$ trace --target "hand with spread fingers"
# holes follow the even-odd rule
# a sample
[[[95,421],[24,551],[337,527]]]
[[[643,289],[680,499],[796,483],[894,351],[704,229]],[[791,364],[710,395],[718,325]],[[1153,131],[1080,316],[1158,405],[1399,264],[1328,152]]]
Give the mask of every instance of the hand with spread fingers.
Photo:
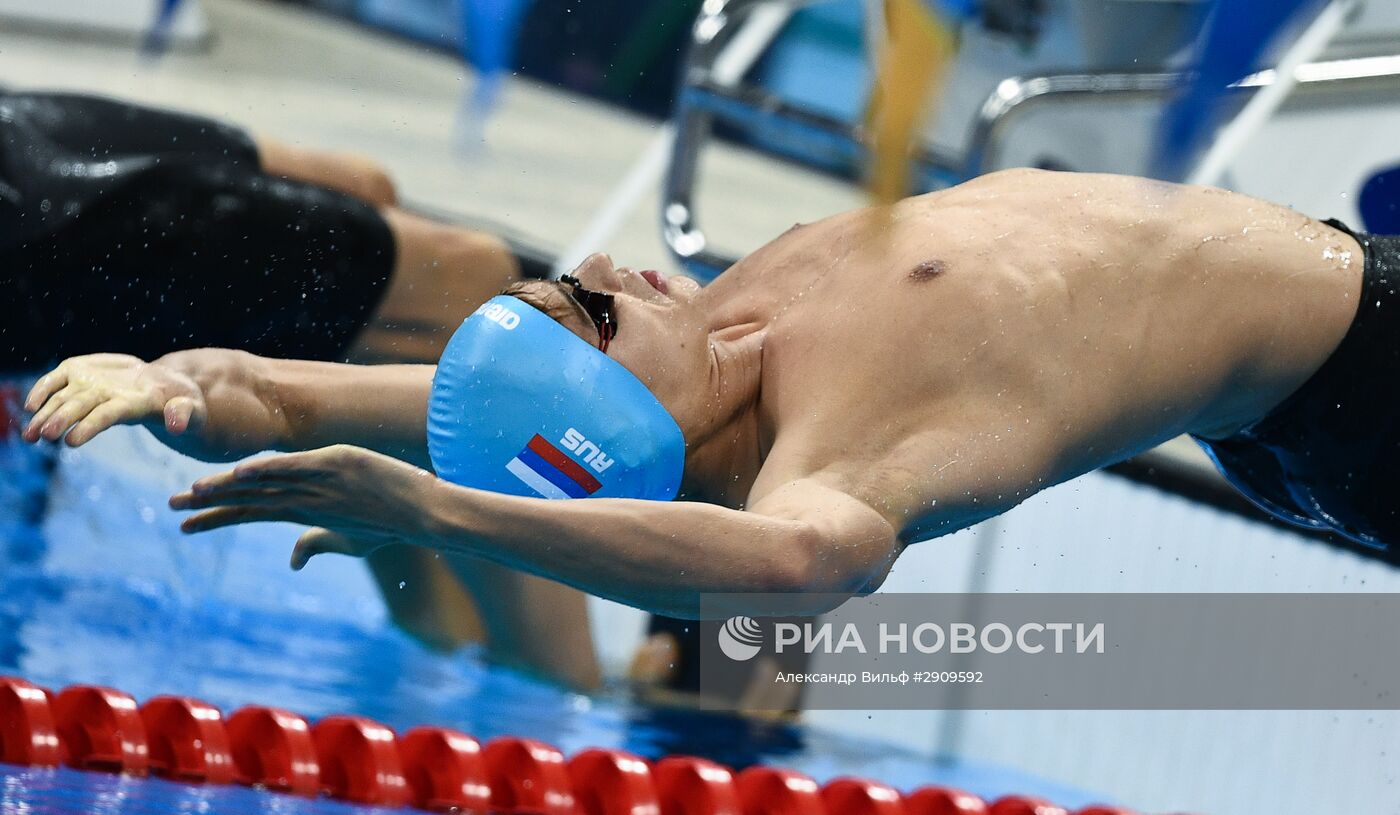
[[[329,552],[362,557],[381,547],[395,543],[424,544],[431,538],[432,501],[439,481],[433,473],[381,454],[345,444],[310,451],[279,455],[243,462],[232,470],[195,481],[190,490],[171,497],[169,506],[178,510],[200,510],[182,523],[183,532],[196,533],[239,524],[276,521],[296,523],[314,527],[300,537],[291,559],[292,568],[300,570],[313,555]]]
[[[27,397],[24,408],[34,413],[22,436],[29,443],[65,441],[71,447],[80,447],[115,425],[142,425],[173,450],[207,461],[230,461],[275,446],[284,434],[281,411],[245,382],[252,376],[250,355],[222,349],[201,349],[173,353],[152,362],[122,354],[97,354],[70,358],[38,380]]]
[[[194,380],[171,367],[120,354],[97,354],[69,359],[37,381],[27,398],[25,408],[35,413],[22,434],[28,442],[62,440],[74,447],[82,445],[104,430],[119,424],[144,424],[165,438],[171,438],[200,427],[208,416],[203,394]]]

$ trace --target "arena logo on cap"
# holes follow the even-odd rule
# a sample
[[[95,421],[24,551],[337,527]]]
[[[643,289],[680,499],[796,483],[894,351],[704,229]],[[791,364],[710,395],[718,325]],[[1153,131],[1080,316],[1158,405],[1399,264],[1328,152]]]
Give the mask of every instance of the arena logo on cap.
[[[488,302],[479,309],[479,313],[489,320],[496,323],[506,330],[512,330],[518,326],[521,319],[519,315],[502,305]]]
[[[602,484],[577,461],[536,433],[517,456],[507,463],[505,468],[542,497],[556,499],[587,497],[601,489]],[[582,439],[582,435],[570,427],[570,431]]]

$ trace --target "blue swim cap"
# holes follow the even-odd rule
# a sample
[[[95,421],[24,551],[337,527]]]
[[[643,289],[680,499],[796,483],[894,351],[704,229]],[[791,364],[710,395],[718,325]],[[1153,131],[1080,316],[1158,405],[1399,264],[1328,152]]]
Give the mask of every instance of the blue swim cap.
[[[435,374],[428,412],[428,449],[438,476],[459,485],[522,496],[556,498],[609,497],[670,500],[678,493],[684,463],[685,441],[677,423],[642,382],[627,369],[548,316],[515,297],[497,295],[465,320],[447,345]]]

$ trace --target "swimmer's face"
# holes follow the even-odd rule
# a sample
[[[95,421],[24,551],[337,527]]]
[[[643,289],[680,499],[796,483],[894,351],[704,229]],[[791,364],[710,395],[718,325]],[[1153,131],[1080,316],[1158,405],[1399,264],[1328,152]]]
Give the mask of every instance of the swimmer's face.
[[[606,352],[641,380],[685,429],[685,418],[704,408],[701,403],[709,369],[708,330],[700,309],[693,302],[701,287],[694,280],[680,275],[666,276],[651,270],[640,271],[616,267],[606,254],[593,254],[571,273],[585,289],[614,295],[618,329]],[[538,281],[514,285],[508,292],[542,311],[596,347],[599,340],[598,329],[583,308],[569,296],[570,287],[564,284]]]

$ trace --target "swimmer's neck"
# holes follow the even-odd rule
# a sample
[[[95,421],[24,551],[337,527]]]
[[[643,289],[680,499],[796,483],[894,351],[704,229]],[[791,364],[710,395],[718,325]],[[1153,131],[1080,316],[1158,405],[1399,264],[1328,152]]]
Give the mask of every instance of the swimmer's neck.
[[[686,429],[687,445],[686,463],[681,492],[682,497],[734,508],[742,507],[772,444],[772,428],[763,421],[760,409],[763,353],[766,325],[749,323],[710,332],[710,363],[703,407],[695,425]]]

